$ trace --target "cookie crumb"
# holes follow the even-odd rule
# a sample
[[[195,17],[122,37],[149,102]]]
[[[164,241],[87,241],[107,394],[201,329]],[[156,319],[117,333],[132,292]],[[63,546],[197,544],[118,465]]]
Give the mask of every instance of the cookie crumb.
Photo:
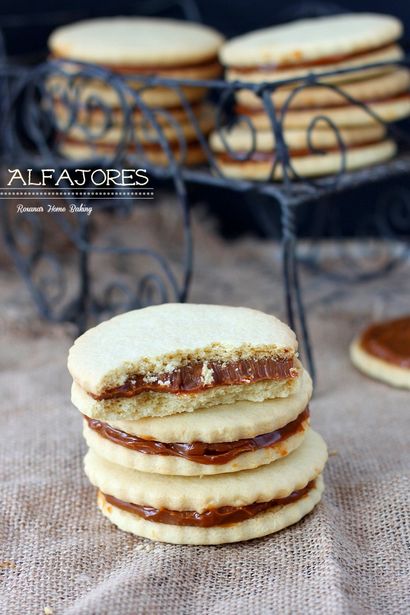
[[[44,615],[53,615],[53,611],[51,607],[46,606],[44,609]]]
[[[143,381],[148,384],[152,384],[157,382],[157,375],[151,374],[147,374],[143,377]]]
[[[206,360],[203,364],[201,372],[201,376],[202,378],[203,384],[207,385],[211,385],[214,381],[214,374],[212,369],[208,366],[208,362]]]
[[[155,544],[153,543],[140,543],[135,546],[135,550],[148,553],[152,552],[155,548]]]
[[[0,561],[0,569],[16,568],[16,566],[15,562],[8,560],[4,560],[6,561]]]
[[[338,450],[334,449],[335,450],[331,450],[328,452],[328,456],[330,457],[337,456],[339,454]]]

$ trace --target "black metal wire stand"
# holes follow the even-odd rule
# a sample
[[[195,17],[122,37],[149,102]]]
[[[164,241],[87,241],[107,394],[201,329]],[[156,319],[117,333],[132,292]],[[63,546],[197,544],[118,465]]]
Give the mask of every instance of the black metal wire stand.
[[[75,296],[64,302],[66,287],[63,269],[56,255],[45,250],[45,237],[40,218],[34,212],[14,216],[15,201],[2,200],[1,212],[4,240],[11,258],[26,284],[41,315],[52,322],[73,322],[82,331],[92,320],[113,312],[165,301],[187,301],[193,270],[193,247],[187,186],[191,183],[217,186],[237,191],[267,196],[280,210],[285,304],[289,325],[297,331],[310,371],[314,376],[314,362],[303,302],[298,267],[296,217],[299,206],[350,188],[410,172],[410,154],[403,153],[390,162],[356,172],[346,172],[347,150],[339,128],[319,110],[307,128],[307,143],[312,154],[322,155],[313,145],[313,135],[319,120],[334,132],[340,154],[340,170],[332,176],[314,180],[300,177],[294,168],[285,135],[286,116],[297,93],[314,85],[335,91],[349,104],[358,107],[375,121],[384,123],[368,105],[347,95],[342,86],[329,83],[327,78],[363,70],[410,65],[408,58],[399,62],[374,64],[293,79],[262,83],[178,80],[153,76],[131,75],[123,76],[97,66],[76,62],[75,70],[62,61],[51,61],[32,68],[10,67],[5,60],[0,64],[2,161],[6,168],[54,169],[59,172],[79,166],[79,161],[69,161],[60,154],[57,135],[67,134],[75,128],[81,131],[86,142],[95,148],[90,164],[97,168],[145,167],[152,179],[171,181],[178,200],[183,238],[181,270],[177,276],[165,256],[148,247],[97,244],[93,239],[92,219],[78,212],[69,219],[59,211],[51,214],[56,225],[77,249],[78,286]],[[222,127],[232,118],[229,109],[237,91],[247,90],[260,97],[276,143],[270,178],[280,169],[281,181],[255,182],[225,178],[186,94],[190,88],[206,88],[215,100],[215,124],[229,156],[238,161],[251,159],[256,147],[256,129],[249,116],[239,118],[248,128],[252,145],[247,152],[233,152]],[[149,258],[157,271],[144,274],[131,288],[119,280],[107,285],[99,299],[93,293],[90,259],[95,253]],[[179,123],[168,109],[152,109],[144,100],[145,93],[160,87],[175,92],[206,158],[206,164],[198,168],[187,167],[184,163],[189,144]],[[102,155],[97,146],[118,120],[120,116],[119,137],[109,155]],[[285,86],[294,86],[279,112],[272,102],[272,93]],[[94,210],[103,211],[123,208],[124,204],[113,197],[112,201],[93,199]],[[150,159],[146,143],[155,143],[166,157],[166,164],[154,164]],[[387,124],[387,131],[406,146],[409,135]],[[90,129],[88,120],[97,112],[102,120],[97,131]],[[53,275],[36,277],[39,266],[46,261]],[[177,148],[171,147],[164,126],[170,127],[176,136]],[[44,189],[31,189],[32,198],[45,203]],[[68,201],[63,190],[70,190],[69,182],[63,180],[59,198]],[[63,125],[55,109],[64,107],[66,120]],[[120,304],[112,302],[112,296],[119,292],[124,297]],[[89,184],[83,190],[93,198],[95,187]],[[128,201],[124,207],[133,208],[139,201]],[[83,95],[91,83],[91,94]],[[110,92],[110,103],[106,99],[106,92]],[[117,188],[117,198],[123,195]]]

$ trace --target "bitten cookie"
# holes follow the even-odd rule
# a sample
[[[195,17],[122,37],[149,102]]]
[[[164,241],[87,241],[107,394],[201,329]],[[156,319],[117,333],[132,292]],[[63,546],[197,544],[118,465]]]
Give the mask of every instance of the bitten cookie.
[[[165,416],[243,400],[258,401],[291,395],[296,386],[301,370],[296,358],[297,346],[295,335],[287,326],[275,317],[251,309],[209,305],[183,304],[164,304],[122,314],[91,329],[76,340],[69,353],[68,368],[73,378],[72,399],[75,406],[86,416],[103,420],[127,419],[134,420],[146,417]]]

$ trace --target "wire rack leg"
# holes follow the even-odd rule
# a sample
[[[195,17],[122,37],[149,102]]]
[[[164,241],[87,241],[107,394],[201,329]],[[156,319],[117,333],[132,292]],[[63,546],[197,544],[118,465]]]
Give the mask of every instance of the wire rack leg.
[[[316,374],[314,361],[303,301],[299,278],[295,218],[294,208],[287,203],[281,203],[282,232],[283,234],[282,243],[282,254],[283,272],[285,287],[285,302],[288,322],[290,327],[297,332],[298,337],[301,341],[302,351],[307,364],[308,370],[314,382],[316,378]]]
[[[79,295],[77,326],[79,334],[83,333],[87,328],[89,324],[90,310],[90,284],[89,261],[89,252],[85,249],[81,249],[79,256],[79,290]],[[80,233],[80,240],[88,244],[90,237],[88,220],[80,219],[81,228]]]

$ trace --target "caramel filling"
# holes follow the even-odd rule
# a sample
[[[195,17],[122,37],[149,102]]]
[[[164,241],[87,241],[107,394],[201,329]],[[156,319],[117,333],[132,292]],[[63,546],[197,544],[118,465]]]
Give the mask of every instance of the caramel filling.
[[[227,152],[223,152],[216,154],[216,159],[222,162],[226,162],[232,164],[238,164],[242,165],[248,162],[272,162],[276,159],[275,151],[267,152],[269,151],[255,151],[248,157],[242,160],[238,160],[230,156]],[[341,153],[341,148],[337,146],[324,148],[319,147],[314,150],[309,150],[308,148],[295,150],[290,149],[289,152],[291,158],[296,158],[308,156],[317,155],[319,152],[332,153],[336,152]],[[345,147],[347,151],[365,146],[370,146],[380,142],[380,140],[376,140],[369,142],[352,144]],[[244,156],[248,153],[244,151],[238,151],[237,154]]]
[[[264,448],[273,447],[284,440],[299,432],[304,431],[305,427],[304,423],[309,419],[309,411],[308,406],[297,418],[286,425],[276,430],[250,438],[241,439],[233,442],[209,443],[197,441],[190,443],[165,443],[149,440],[128,434],[105,423],[100,420],[84,417],[89,427],[107,440],[136,452],[152,455],[162,455],[179,457],[194,462],[206,465],[216,465],[228,463],[241,454]]]
[[[59,133],[58,138],[59,142],[67,144],[84,146],[85,145],[91,148],[95,147],[99,150],[110,152],[117,149],[120,143],[121,136],[117,142],[106,142],[96,139],[94,140],[92,136],[83,138],[85,139],[83,140],[67,136],[63,133]],[[150,152],[154,153],[165,152],[164,147],[158,142],[147,142],[149,141],[143,143],[141,148],[142,152]],[[197,149],[202,150],[202,147],[197,139],[195,135],[190,138],[185,138],[185,143],[188,150]],[[168,146],[173,153],[178,153],[181,149],[179,142],[168,141]],[[136,148],[134,144],[126,146],[130,152],[134,153]]]
[[[228,67],[236,72],[244,74],[259,72],[285,71],[291,69],[305,69],[317,67],[323,67],[330,65],[348,61],[358,59],[371,53],[386,51],[393,47],[390,42],[389,44],[377,47],[356,53],[348,54],[331,55],[321,58],[304,62],[298,62],[296,57],[296,62],[289,62],[277,64],[266,64],[250,66],[236,66]]]
[[[293,358],[287,359],[274,359],[270,357],[258,359],[244,359],[227,363],[212,361],[204,362],[200,361],[178,368],[171,372],[149,377],[142,375],[129,376],[123,385],[108,389],[100,395],[89,393],[96,400],[103,400],[133,397],[144,392],[163,392],[176,394],[189,393],[196,393],[219,386],[250,384],[266,380],[284,380],[298,377],[298,372],[293,363]]]
[[[218,61],[216,55],[188,63],[177,63],[170,65],[162,65],[158,64],[148,65],[142,65],[114,64],[98,63],[98,66],[115,73],[121,74],[138,75],[164,75],[174,72],[206,67],[212,67],[217,71],[221,69],[221,66]],[[56,54],[52,54],[49,58],[56,60],[63,60],[72,64],[76,62],[75,59]]]
[[[360,339],[360,344],[367,352],[376,357],[404,368],[410,368],[410,316],[402,318],[372,325],[365,330]]]
[[[172,525],[207,528],[217,526],[223,526],[229,524],[245,521],[254,517],[258,514],[277,506],[283,506],[294,502],[307,495],[310,490],[315,486],[315,480],[312,480],[304,487],[293,492],[287,497],[273,499],[267,502],[256,503],[239,507],[227,506],[207,510],[202,513],[194,511],[176,511],[163,508],[159,509],[126,502],[109,495],[102,494],[108,504],[110,504],[127,512],[130,512],[148,521]]]

